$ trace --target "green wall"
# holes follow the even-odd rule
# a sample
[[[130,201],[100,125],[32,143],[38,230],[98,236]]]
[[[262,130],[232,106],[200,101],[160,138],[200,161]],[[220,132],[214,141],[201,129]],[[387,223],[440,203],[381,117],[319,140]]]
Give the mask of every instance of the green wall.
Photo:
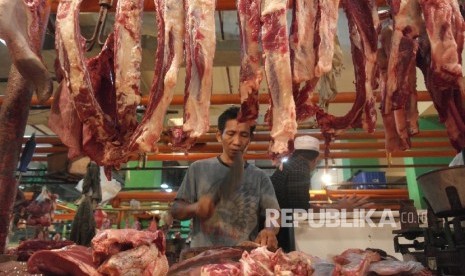
[[[426,204],[423,200],[423,194],[416,180],[419,176],[427,172],[437,169],[438,168],[419,167],[414,168],[406,168],[406,174],[409,193],[410,198],[414,200],[415,206],[417,208],[426,208]],[[426,158],[422,157],[423,158],[404,158],[404,164],[420,164],[424,165],[431,164],[449,164],[453,157],[430,157]],[[445,129],[444,125],[439,122],[438,116],[432,116],[430,117],[423,117],[419,119],[420,130],[438,130]],[[423,139],[417,139],[417,141],[430,141],[434,138],[425,138]]]
[[[125,188],[159,188],[161,184],[161,170],[126,170]],[[161,161],[146,161],[146,167],[161,167]],[[138,162],[136,161],[129,161],[127,166],[131,168],[137,166]]]

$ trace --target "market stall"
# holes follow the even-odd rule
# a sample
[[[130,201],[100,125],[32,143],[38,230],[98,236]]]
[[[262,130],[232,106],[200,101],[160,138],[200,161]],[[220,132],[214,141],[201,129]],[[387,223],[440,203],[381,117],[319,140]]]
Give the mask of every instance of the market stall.
[[[0,249],[7,262],[0,261],[0,274],[15,271],[61,275],[232,275],[352,275],[464,275],[463,194],[457,180],[464,176],[461,168],[450,178],[436,180],[441,188],[432,192],[422,175],[428,170],[445,170],[453,156],[465,148],[462,59],[464,22],[462,1],[418,0],[388,1],[220,0],[198,1],[162,0],[148,1],[140,0],[96,1],[92,0],[46,1],[0,0],[0,59],[11,64],[11,70],[1,71],[0,100]],[[291,252],[270,247],[260,234],[274,232],[278,227],[261,227],[244,243],[196,247],[199,229],[209,228],[204,223],[229,200],[233,202],[251,167],[268,179],[276,170],[287,170],[288,160],[304,148],[294,143],[298,137],[316,137],[316,157],[309,159],[315,172],[303,194],[310,207],[270,208],[283,217],[288,211],[296,249]],[[194,161],[217,159],[230,189],[215,188],[207,191],[211,201],[192,211],[188,204],[201,202],[204,176],[222,178]],[[243,123],[256,128],[230,143],[222,134],[234,136],[227,119],[222,127],[217,117],[236,105],[235,130]],[[267,197],[252,197],[227,208],[233,218],[238,213],[260,213]],[[31,166],[16,170],[24,142],[34,139],[35,151],[29,151]],[[364,200],[349,208],[339,204],[351,196]],[[449,204],[438,212],[436,204],[445,190]],[[213,208],[206,218],[199,216],[198,209]],[[28,264],[11,262],[18,255]],[[222,225],[215,234],[226,232],[229,226]],[[196,198],[185,205],[175,205],[185,199]],[[116,183],[110,190],[102,179]],[[194,192],[185,186],[192,180]],[[247,221],[241,221],[243,229],[250,226]],[[281,228],[290,222],[280,219]],[[82,179],[78,193],[74,186]],[[261,186],[261,196],[269,190]],[[34,239],[28,239],[34,226]],[[405,224],[404,217],[414,217]]]

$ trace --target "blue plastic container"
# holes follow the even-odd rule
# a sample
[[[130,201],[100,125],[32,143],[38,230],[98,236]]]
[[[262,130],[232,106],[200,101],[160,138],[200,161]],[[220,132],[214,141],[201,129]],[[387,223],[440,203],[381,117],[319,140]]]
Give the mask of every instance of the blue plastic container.
[[[387,188],[386,181],[385,172],[379,172],[375,171],[365,172],[362,171],[354,176],[352,181],[355,183],[362,183],[359,185],[355,185],[356,190],[357,189],[385,189]]]

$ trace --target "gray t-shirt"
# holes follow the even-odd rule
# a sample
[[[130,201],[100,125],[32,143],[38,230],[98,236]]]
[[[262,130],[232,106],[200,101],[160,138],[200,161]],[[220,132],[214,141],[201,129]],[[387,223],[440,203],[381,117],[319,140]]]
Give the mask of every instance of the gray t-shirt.
[[[232,195],[229,201],[220,200],[216,206],[213,216],[207,220],[203,221],[197,218],[193,218],[192,240],[191,247],[197,247],[212,246],[216,245],[233,246],[243,241],[254,240],[258,233],[258,226],[260,215],[265,216],[265,209],[279,209],[279,207],[272,184],[268,176],[260,169],[250,164],[246,164],[244,171],[241,187],[236,194]],[[189,203],[197,202],[201,195],[207,194],[210,190],[211,186],[221,182],[225,177],[229,170],[228,166],[221,162],[218,157],[197,161],[191,164],[177,193],[176,200],[183,200]]]

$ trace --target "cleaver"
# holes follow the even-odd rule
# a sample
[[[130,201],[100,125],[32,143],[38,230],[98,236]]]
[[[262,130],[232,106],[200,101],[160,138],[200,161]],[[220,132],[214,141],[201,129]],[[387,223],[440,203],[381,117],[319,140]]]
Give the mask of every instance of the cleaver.
[[[230,200],[240,188],[242,181],[244,169],[244,162],[242,156],[242,152],[235,155],[233,162],[224,178],[219,182],[214,184],[210,189],[209,193],[212,197],[215,205],[221,200]]]

